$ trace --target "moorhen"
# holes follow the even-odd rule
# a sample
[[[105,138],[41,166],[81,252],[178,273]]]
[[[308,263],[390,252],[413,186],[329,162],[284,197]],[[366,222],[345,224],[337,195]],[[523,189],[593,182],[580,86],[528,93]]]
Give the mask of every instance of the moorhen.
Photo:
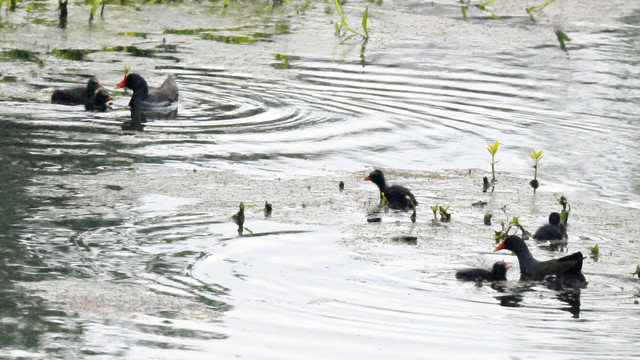
[[[535,239],[540,241],[551,240],[562,240],[567,239],[566,229],[560,225],[561,215],[556,212],[552,212],[549,216],[549,223],[538,228],[533,237]]]
[[[55,89],[51,98],[51,102],[55,104],[72,105],[84,105],[89,102],[92,96],[93,96],[97,89],[104,86],[94,77],[93,77],[88,80],[86,87],[75,87],[67,89]]]
[[[160,87],[153,89],[149,89],[146,81],[142,76],[132,73],[125,76],[123,80],[114,87],[117,88],[128,88],[133,91],[133,95],[129,103],[131,110],[155,110],[163,107],[167,107],[178,100],[178,87],[173,77],[170,73],[167,78]]]
[[[411,204],[406,197],[409,196],[414,206],[418,205],[414,195],[405,187],[398,185],[387,186],[384,176],[381,170],[376,169],[363,179],[373,182],[379,187],[381,201],[383,197],[382,193],[384,193],[384,197],[386,198],[388,207],[394,209],[406,210],[412,208]]]
[[[93,94],[93,95],[87,103],[85,103],[85,110],[88,111],[103,111],[101,112],[107,111],[108,107],[108,101],[116,100],[108,93],[107,89],[101,88]]]
[[[521,275],[520,280],[531,280],[536,281],[549,280],[555,282],[556,286],[565,287],[582,288],[586,287],[587,282],[581,271],[584,257],[580,251],[562,258],[543,261],[538,261],[533,257],[524,241],[519,237],[515,235],[509,235],[493,251],[505,249],[515,252],[518,258]]]
[[[489,270],[478,268],[473,268],[460,270],[456,272],[456,279],[467,281],[480,281],[484,280],[491,281],[506,281],[506,273],[508,268],[510,268],[510,265],[503,261],[499,261],[494,264],[491,270]]]

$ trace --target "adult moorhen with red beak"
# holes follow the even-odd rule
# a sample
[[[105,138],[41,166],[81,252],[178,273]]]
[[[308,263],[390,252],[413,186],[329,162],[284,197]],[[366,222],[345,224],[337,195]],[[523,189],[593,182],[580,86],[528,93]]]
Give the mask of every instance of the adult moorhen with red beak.
[[[499,261],[494,264],[491,270],[484,269],[478,268],[473,268],[460,270],[456,272],[456,279],[467,281],[480,281],[484,280],[491,281],[506,281],[506,275],[507,269],[511,267],[509,264],[503,261]]]
[[[167,107],[178,100],[178,88],[173,76],[169,74],[166,80],[162,83],[160,87],[153,89],[149,89],[147,82],[143,77],[134,73],[132,73],[125,76],[123,80],[114,87],[119,88],[128,88],[133,91],[133,95],[129,103],[131,110],[155,110],[162,107]]]
[[[89,102],[92,96],[93,96],[97,89],[104,86],[95,78],[93,77],[88,80],[86,87],[75,87],[67,89],[55,89],[52,95],[51,102],[55,104],[72,105],[84,105]]]
[[[560,240],[567,239],[566,229],[560,225],[561,215],[556,212],[552,212],[549,216],[549,223],[544,225],[537,229],[533,236],[535,240],[543,241],[548,240]]]
[[[383,173],[381,170],[376,169],[363,179],[373,182],[379,187],[381,201],[383,198],[383,193],[389,207],[390,208],[395,209],[406,210],[412,208],[410,201],[406,198],[409,196],[414,206],[418,205],[414,195],[405,187],[398,185],[387,186]]]
[[[493,251],[505,249],[515,252],[518,258],[521,275],[520,280],[531,280],[536,281],[549,280],[554,281],[557,286],[564,287],[582,288],[586,287],[587,282],[581,271],[584,257],[580,251],[573,254],[557,259],[542,261],[538,261],[533,257],[524,241],[519,237],[515,235],[509,235]]]

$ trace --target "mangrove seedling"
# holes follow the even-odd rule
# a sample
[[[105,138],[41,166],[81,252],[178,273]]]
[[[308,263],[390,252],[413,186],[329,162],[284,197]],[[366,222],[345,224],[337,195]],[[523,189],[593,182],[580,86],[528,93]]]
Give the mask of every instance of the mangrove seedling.
[[[498,1],[500,0],[489,0],[485,2],[480,4],[479,4],[474,5],[481,10],[487,12],[489,12],[494,19],[499,19],[499,17],[494,13],[485,7],[487,5],[494,2]]]
[[[432,206],[431,209],[433,213],[434,219],[433,217],[433,221],[437,221],[437,215],[439,207],[439,206],[436,202],[435,206]]]
[[[493,145],[489,143],[488,142],[488,147],[487,149],[491,155],[491,160],[490,165],[491,163],[492,177],[492,184],[496,182],[495,173],[495,164],[497,163],[495,160],[495,156],[498,150],[499,144],[497,140]]]
[[[417,216],[416,213],[416,207],[413,201],[409,195],[407,195],[406,198],[409,202],[410,203],[413,210],[413,212],[411,216],[410,217],[411,220],[414,224],[416,221]]]
[[[521,238],[526,241],[532,234],[524,228],[519,222],[519,217],[513,217],[511,221],[507,224],[503,221],[501,221],[501,230],[494,232],[494,238],[497,242],[502,240],[505,236],[509,235],[511,228],[515,227],[521,231]],[[506,230],[505,228],[506,225]]]
[[[513,217],[511,222],[509,223],[509,227],[511,227],[513,226],[520,230],[522,234],[521,237],[523,240],[527,240],[531,235],[531,233],[524,228],[520,223],[519,225],[519,218],[517,217]]]
[[[272,213],[272,204],[268,203],[269,202],[265,201],[264,212],[265,217],[270,217]]]
[[[245,219],[244,210],[245,210],[245,206],[243,202],[241,202],[239,206],[239,211],[233,215],[232,216],[233,221],[238,225],[238,234],[242,236],[242,232]]]
[[[492,214],[488,212],[484,214],[484,225],[490,226],[491,224],[491,222]]]
[[[590,247],[591,255],[592,259],[595,261],[597,261],[599,256],[599,247],[597,243],[595,246]]]
[[[572,40],[561,30],[562,29],[556,28],[555,33],[556,35],[561,48],[565,53],[568,53],[565,42],[568,42]]]
[[[68,0],[63,1],[59,0],[59,5],[58,9],[60,10],[59,21],[59,25],[58,25],[61,29],[65,29],[67,25],[68,11],[67,4],[68,6]],[[2,2],[1,0],[0,0],[0,6]]]
[[[557,0],[550,0],[540,5],[532,6],[530,7],[525,9],[526,11],[529,15],[530,19],[535,23],[536,21],[533,15],[533,11],[541,10],[548,5],[556,1]]]
[[[245,218],[244,209],[245,211],[245,206],[243,202],[241,202],[239,206],[239,211],[231,217],[233,220],[238,226],[238,230],[237,230],[239,235],[242,235],[243,231],[243,229],[248,231],[250,236],[252,236],[253,232],[249,229],[243,226],[244,224]]]
[[[555,193],[554,196],[558,202],[562,207],[563,208],[560,214],[561,216],[560,222],[560,226],[566,228],[568,220],[568,217],[571,210],[571,206],[569,205],[567,200],[565,196],[561,195],[559,199]]]
[[[502,221],[501,219],[501,230],[499,230],[495,231],[493,236],[496,241],[496,243],[500,242],[506,235],[505,227],[506,225],[505,221]]]
[[[468,8],[470,1],[471,0],[460,0],[461,5],[462,3],[461,9],[462,13],[462,17],[465,22],[467,18],[467,14],[466,12]]]
[[[388,201],[386,197],[384,192],[381,192],[380,195],[381,195],[380,202],[380,207],[386,207],[388,203]]]
[[[451,206],[450,205],[445,208],[441,206],[439,207],[439,211],[440,217],[441,215],[440,221],[444,223],[447,223],[451,221],[451,217],[452,213],[447,211]]]
[[[367,26],[368,16],[368,5],[365,9],[362,20],[362,26],[364,34],[359,33],[348,26],[346,22],[346,17],[342,11],[338,0],[335,0],[336,7],[339,14],[341,18],[340,21],[336,21],[335,24],[336,35],[340,37],[345,37],[348,32],[352,34],[348,36],[341,42],[343,43],[357,35],[361,36],[363,40],[368,40],[369,38],[368,30]]]
[[[640,265],[637,265],[636,269],[634,273],[631,274],[633,275],[637,275],[640,280]]]
[[[100,2],[101,0],[91,0],[92,7],[91,7],[90,11],[89,24],[91,24],[95,16],[97,9],[100,5]],[[107,0],[103,0],[103,2]]]
[[[538,180],[537,179],[537,175],[538,169],[541,165],[540,160],[542,156],[542,150],[538,151],[537,153],[534,149],[530,155],[534,162],[534,178],[530,183],[530,184],[533,189],[534,195],[536,191],[536,190],[539,186]]]

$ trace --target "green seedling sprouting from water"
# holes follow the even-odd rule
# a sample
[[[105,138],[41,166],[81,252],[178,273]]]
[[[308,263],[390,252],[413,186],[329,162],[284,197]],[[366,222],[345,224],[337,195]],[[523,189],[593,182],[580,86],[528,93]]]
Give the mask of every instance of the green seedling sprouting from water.
[[[483,11],[489,12],[494,19],[499,19],[499,17],[492,12],[490,10],[486,9],[486,5],[500,0],[490,0],[483,3],[475,5],[478,8]]]
[[[521,231],[521,237],[526,241],[532,234],[524,228],[519,222],[519,217],[513,217],[511,221],[507,224],[503,221],[501,221],[501,230],[495,232],[493,236],[496,241],[497,242],[501,241],[504,237],[508,235],[510,230],[515,227]]]
[[[568,53],[565,42],[568,42],[572,40],[560,29],[558,27],[555,31],[555,33],[559,42],[561,49],[566,53]]]
[[[539,184],[537,178],[537,174],[538,170],[541,165],[540,160],[542,156],[542,150],[538,151],[537,153],[534,149],[530,155],[531,157],[534,161],[534,178],[530,183],[530,184],[533,189],[534,195],[536,191],[536,190],[539,186]]]
[[[11,0],[11,6],[6,9],[6,10],[15,11],[15,10],[17,6],[17,0]],[[3,2],[4,4],[4,0],[0,0],[0,7],[1,9]],[[9,5],[8,1],[7,3],[7,7]]]
[[[490,226],[491,224],[491,222],[492,214],[488,212],[484,214],[484,225]]]
[[[101,12],[101,18],[103,15],[104,9],[106,1],[107,0],[91,0],[92,7],[91,8],[90,12],[89,23],[91,24],[95,16],[97,9],[100,5],[102,5]]]
[[[249,229],[245,227],[244,226],[245,216],[244,212],[245,208],[245,206],[243,202],[241,202],[239,206],[239,210],[236,214],[232,215],[232,218],[234,222],[238,225],[238,230],[237,230],[239,235],[242,235],[243,231],[243,229],[248,231],[250,236],[253,236],[253,232]]]
[[[417,222],[416,221],[417,216],[416,211],[416,207],[413,201],[409,195],[406,196],[407,202],[408,200],[411,205],[413,210],[412,216],[411,214],[410,218],[413,223]]]
[[[596,246],[590,247],[591,255],[592,259],[595,261],[597,261],[599,256],[599,248],[598,244],[594,245]]]
[[[562,207],[563,208],[560,214],[561,216],[560,222],[560,226],[566,228],[570,211],[571,211],[571,207],[568,203],[567,198],[563,195],[561,195],[559,199],[555,193],[554,196],[558,202]]]
[[[362,37],[365,41],[369,39],[369,35],[367,26],[368,18],[368,7],[366,7],[363,15],[362,22],[362,26],[364,34],[359,33],[348,26],[346,22],[346,18],[340,7],[339,0],[335,0],[335,2],[338,13],[341,17],[340,21],[336,21],[335,24],[336,35],[340,37],[345,37],[347,32],[352,34],[348,36],[341,42],[343,43],[350,39],[354,36],[358,35]]]
[[[495,19],[499,19],[499,17],[494,13],[485,7],[487,5],[494,2],[498,1],[500,0],[490,0],[480,4],[471,5],[469,0],[459,0],[462,5],[461,9],[462,13],[463,20],[467,20],[467,9],[472,6],[473,6],[481,10],[489,13]]]
[[[434,218],[433,219],[434,222],[437,221],[437,215],[439,207],[439,206],[436,202],[435,206],[432,206],[431,209],[433,213]]]
[[[461,5],[462,4],[461,8],[463,20],[466,20],[467,18],[467,14],[466,12],[468,8],[469,4],[469,0],[460,0]]]
[[[388,203],[388,201],[383,191],[379,194],[381,195],[380,203],[380,207],[386,207]]]
[[[542,4],[530,7],[525,9],[526,11],[529,15],[531,20],[535,23],[536,21],[533,15],[533,11],[541,10],[548,5],[556,1],[557,0],[551,0]]]
[[[448,211],[451,206],[450,205],[446,207],[446,208],[442,206],[439,207],[440,221],[444,223],[447,223],[451,221],[451,218],[452,212],[448,212]]]
[[[506,225],[505,221],[502,221],[501,219],[501,230],[499,230],[495,231],[493,236],[496,241],[496,243],[502,240],[506,235],[505,227]]]
[[[530,237],[531,233],[526,230],[519,222],[519,218],[517,217],[513,217],[511,222],[509,224],[509,228],[513,227],[515,227],[520,230],[522,234],[522,238],[526,240],[527,239]],[[508,232],[509,229],[506,231]]]
[[[488,142],[488,147],[487,149],[491,155],[491,160],[490,165],[491,163],[492,177],[492,183],[496,183],[495,172],[495,165],[498,161],[495,161],[495,156],[498,150],[499,144],[497,140],[493,145],[489,143]]]

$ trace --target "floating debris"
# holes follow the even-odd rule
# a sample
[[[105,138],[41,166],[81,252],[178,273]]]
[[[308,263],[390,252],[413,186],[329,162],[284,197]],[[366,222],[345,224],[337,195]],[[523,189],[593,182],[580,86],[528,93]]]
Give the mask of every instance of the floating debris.
[[[483,192],[488,192],[486,191],[490,188],[492,188],[492,184],[489,181],[487,176],[484,176],[483,179]]]
[[[344,185],[345,185],[343,181],[340,181],[339,184],[339,190],[340,192],[344,191]]]
[[[414,245],[418,244],[417,243],[417,236],[396,236],[392,238],[393,241],[398,242]]]
[[[478,201],[476,202],[471,204],[473,207],[482,208],[488,205],[488,202],[484,201]]]
[[[268,203],[269,202],[265,201],[264,212],[265,217],[270,217],[272,213],[272,204]]]

